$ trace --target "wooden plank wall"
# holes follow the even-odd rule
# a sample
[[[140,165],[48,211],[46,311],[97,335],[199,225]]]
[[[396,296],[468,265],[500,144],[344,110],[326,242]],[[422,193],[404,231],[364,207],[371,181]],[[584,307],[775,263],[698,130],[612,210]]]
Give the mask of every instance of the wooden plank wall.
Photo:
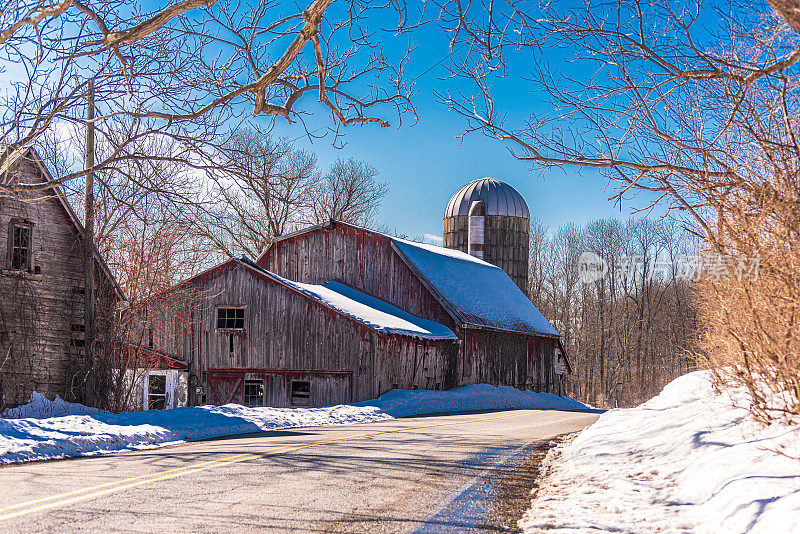
[[[530,220],[520,217],[487,215],[484,233],[484,260],[503,269],[521,290],[527,294],[527,289],[529,273],[529,236]],[[445,218],[444,223],[443,246],[468,253],[468,215],[460,216]]]
[[[319,284],[332,280],[337,280],[419,317],[439,322],[454,330],[457,326],[451,317],[391,246],[391,241],[386,237],[343,225],[319,229],[275,243],[260,261],[262,267],[281,276],[298,282]]]
[[[381,334],[242,266],[238,266],[210,280],[204,285],[194,325],[198,346],[195,351],[189,350],[183,342],[161,342],[173,335],[184,340],[188,334],[173,331],[168,322],[153,336],[166,346],[181,347],[182,353],[174,356],[189,358],[191,371],[201,374],[216,370],[240,370],[250,372],[261,370],[307,370],[312,378],[312,401],[315,405],[366,400],[377,396],[396,386],[407,389],[451,387],[456,382],[452,370],[458,351],[458,343],[454,341],[426,341],[402,336]],[[216,308],[223,306],[245,307],[245,332],[218,331],[216,327]],[[272,405],[279,406],[285,405],[287,382],[271,378],[275,393],[270,393]],[[315,376],[315,371],[348,371],[352,373],[352,389],[344,389],[340,380],[330,376]],[[151,326],[158,330],[160,322],[154,321]]]
[[[480,329],[481,330],[467,330],[461,353],[460,384],[488,383],[494,385],[507,385],[542,392],[559,393],[563,379],[560,375],[556,375],[553,363],[555,355],[556,341],[551,338]]]
[[[81,379],[79,375],[83,365],[84,348],[76,345],[83,340],[83,291],[84,281],[82,241],[56,196],[44,191],[24,194],[17,198],[0,197],[0,404],[13,405],[27,402],[31,392],[35,390],[51,398],[57,395],[69,400],[76,400],[81,392]],[[31,272],[10,271],[9,228],[13,218],[23,219],[33,223]],[[99,268],[96,274],[98,296],[105,297],[98,308],[98,328],[102,331],[108,329],[114,309],[113,289]],[[38,168],[31,162],[21,160],[19,170],[22,180],[33,182],[40,180]],[[38,267],[39,275],[32,271]]]

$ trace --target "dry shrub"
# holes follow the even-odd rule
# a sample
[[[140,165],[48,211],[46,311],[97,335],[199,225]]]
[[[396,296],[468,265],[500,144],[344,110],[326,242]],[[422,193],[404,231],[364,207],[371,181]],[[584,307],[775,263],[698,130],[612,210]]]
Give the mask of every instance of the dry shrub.
[[[800,416],[800,321],[798,315],[798,303],[800,299],[800,251],[798,247],[798,215],[800,211],[800,200],[794,172],[776,176],[753,187],[748,197],[743,195],[727,205],[736,207],[723,211],[717,225],[717,250],[727,254],[759,258],[758,272],[737,269],[737,260],[731,257],[727,276],[711,277],[707,271],[700,285],[703,360],[713,370],[719,386],[745,386],[752,396],[751,413],[764,423],[787,415],[790,420]]]

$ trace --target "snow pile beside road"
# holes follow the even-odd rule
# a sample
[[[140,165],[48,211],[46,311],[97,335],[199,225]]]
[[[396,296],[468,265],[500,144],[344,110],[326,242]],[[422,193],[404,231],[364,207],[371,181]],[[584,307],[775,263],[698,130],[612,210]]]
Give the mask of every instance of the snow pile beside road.
[[[324,408],[304,409],[252,408],[232,404],[223,406],[208,406],[112,414],[74,415],[44,419],[0,419],[0,464],[90,455],[146,448],[178,442],[191,441],[230,435],[289,428],[373,422],[392,418],[375,408],[343,405]]]
[[[354,404],[357,406],[373,406],[394,417],[410,417],[424,414],[467,411],[517,409],[584,410],[591,407],[568,397],[560,397],[553,394],[523,391],[507,386],[493,386],[486,384],[464,386],[445,391],[427,390],[391,390],[377,399]]]
[[[112,414],[58,400],[50,402],[38,393],[34,394],[30,404],[14,409],[13,413],[27,418],[0,419],[0,464],[27,461],[91,455],[146,448],[172,443],[205,439],[238,434],[290,428],[373,422],[428,413],[479,410],[525,408],[554,409],[582,409],[587,407],[573,400],[552,395],[524,392],[508,387],[477,385],[446,391],[392,391],[377,399],[352,405],[339,405],[325,408],[297,409],[258,407],[251,408],[234,404]],[[46,418],[57,406],[67,407],[72,415]]]
[[[673,381],[655,398],[636,408],[609,411],[549,460],[551,472],[520,524],[528,533],[550,530],[573,533],[620,532],[768,532],[800,532],[800,462],[796,458],[800,457],[800,427],[777,422],[765,428],[751,420],[746,410],[734,406],[746,406],[750,399],[744,390],[736,390],[716,395],[706,372],[695,372]]]
[[[30,401],[26,404],[13,408],[6,409],[0,416],[9,419],[35,418],[38,419],[71,415],[94,415],[108,412],[80,404],[65,401],[58,396],[52,401],[48,400],[45,396],[40,393],[33,391]]]

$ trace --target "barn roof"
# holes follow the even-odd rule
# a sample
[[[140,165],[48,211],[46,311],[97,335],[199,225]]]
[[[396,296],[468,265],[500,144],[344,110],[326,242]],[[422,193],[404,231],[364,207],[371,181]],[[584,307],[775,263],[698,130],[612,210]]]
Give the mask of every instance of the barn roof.
[[[556,330],[501,268],[459,251],[438,246],[414,242],[340,221],[332,220],[323,224],[307,228],[277,239],[273,243],[332,226],[341,225],[382,236],[391,241],[396,251],[457,321],[466,326],[491,328],[500,330],[549,336],[560,336]]]
[[[33,162],[42,174],[45,182],[54,182],[53,178],[37,151],[32,147],[26,147],[20,150],[12,150],[11,147],[6,147],[0,156],[0,180],[8,181],[13,180],[11,170],[15,164],[26,159]],[[56,198],[80,236],[84,236],[84,227],[79,218],[70,204],[60,186],[56,185],[43,190],[52,192],[52,196]],[[95,260],[111,284],[118,299],[123,302],[127,301],[125,294],[102,256],[95,250]]]
[[[279,276],[259,266],[247,258],[243,258],[240,263],[272,279],[277,282],[367,326],[377,332],[402,335],[424,339],[439,340],[458,340],[457,336],[447,327],[439,323],[417,317],[383,301],[335,281],[330,281],[320,285],[295,282]]]
[[[555,329],[504,271],[500,268],[459,251],[437,246],[413,242],[398,238],[390,237],[398,249],[441,296],[449,303],[465,324],[520,332],[559,336]]]

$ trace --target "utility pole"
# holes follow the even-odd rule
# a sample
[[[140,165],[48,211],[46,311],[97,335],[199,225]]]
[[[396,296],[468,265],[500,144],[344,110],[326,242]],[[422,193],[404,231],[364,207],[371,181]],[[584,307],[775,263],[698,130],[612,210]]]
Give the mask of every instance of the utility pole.
[[[93,189],[94,175],[94,119],[95,115],[94,98],[94,79],[89,79],[87,89],[87,116],[85,158],[85,212],[84,235],[84,256],[85,274],[84,297],[84,336],[86,383],[86,403],[92,406],[95,402],[94,352],[95,334],[94,256],[94,193]]]

